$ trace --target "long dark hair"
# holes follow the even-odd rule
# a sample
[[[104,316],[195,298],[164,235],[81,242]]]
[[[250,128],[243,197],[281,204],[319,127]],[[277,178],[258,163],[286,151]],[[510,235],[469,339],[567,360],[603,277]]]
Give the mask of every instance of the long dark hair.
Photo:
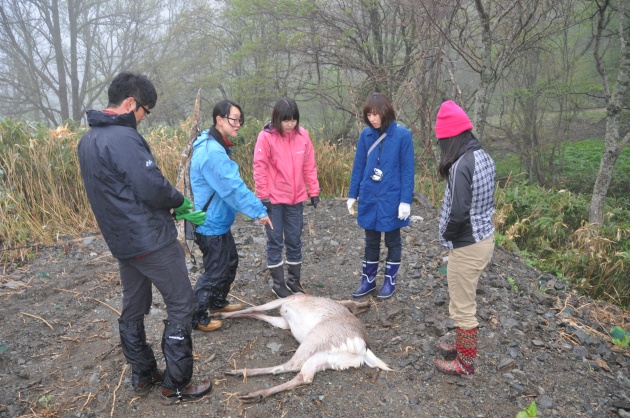
[[[289,98],[281,98],[276,103],[272,111],[271,120],[271,124],[281,136],[285,136],[281,125],[281,121],[296,120],[296,125],[294,130],[299,133],[299,118],[300,118],[298,106],[294,100]]]
[[[476,139],[471,130],[467,130],[456,136],[438,140],[438,144],[440,145],[441,154],[438,172],[443,179],[448,179],[449,175],[449,171],[452,165],[465,151],[467,143],[472,139]]]
[[[395,111],[392,104],[386,96],[381,93],[373,92],[367,96],[363,109],[363,120],[368,126],[372,126],[367,117],[369,113],[377,113],[381,118],[381,126],[379,130],[383,133],[395,119]]]

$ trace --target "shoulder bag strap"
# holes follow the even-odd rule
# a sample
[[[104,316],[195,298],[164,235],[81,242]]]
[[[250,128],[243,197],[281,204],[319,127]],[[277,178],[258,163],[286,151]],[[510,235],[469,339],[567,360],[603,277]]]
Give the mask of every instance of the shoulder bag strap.
[[[387,134],[385,133],[383,133],[375,142],[369,149],[367,153],[368,156],[379,143],[384,139]]]

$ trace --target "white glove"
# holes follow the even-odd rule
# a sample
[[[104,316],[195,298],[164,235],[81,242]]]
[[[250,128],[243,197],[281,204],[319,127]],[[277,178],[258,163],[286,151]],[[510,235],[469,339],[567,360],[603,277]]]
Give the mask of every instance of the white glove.
[[[348,198],[347,202],[347,206],[348,210],[351,215],[354,215],[354,211],[353,206],[356,201],[356,199],[352,198]]]
[[[406,220],[410,215],[410,204],[401,202],[399,205],[398,212],[398,218],[401,220]]]

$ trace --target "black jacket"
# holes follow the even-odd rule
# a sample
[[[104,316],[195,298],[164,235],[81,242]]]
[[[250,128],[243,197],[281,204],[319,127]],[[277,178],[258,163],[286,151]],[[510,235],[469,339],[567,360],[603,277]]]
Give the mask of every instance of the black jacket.
[[[118,259],[132,258],[152,252],[164,247],[177,239],[177,230],[169,209],[182,206],[184,197],[163,175],[157,165],[148,144],[136,129],[136,122],[134,112],[122,115],[108,114],[100,111],[88,110],[87,117],[90,128],[83,136],[78,146],[78,153],[82,177],[90,203],[98,224],[113,256]]]

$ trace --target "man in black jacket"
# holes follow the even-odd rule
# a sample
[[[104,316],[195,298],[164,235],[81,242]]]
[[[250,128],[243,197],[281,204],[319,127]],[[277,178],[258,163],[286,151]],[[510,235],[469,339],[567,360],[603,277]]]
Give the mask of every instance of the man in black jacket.
[[[108,107],[104,111],[88,110],[87,117],[90,128],[79,142],[78,151],[81,173],[89,201],[103,236],[113,256],[118,260],[123,297],[119,327],[122,349],[127,361],[132,367],[132,387],[137,394],[146,396],[156,384],[162,384],[162,396],[175,399],[198,398],[211,391],[211,383],[206,380],[198,385],[190,384],[193,368],[191,322],[195,301],[185,262],[185,253],[177,238],[177,230],[170,210],[174,208],[176,219],[187,219],[196,224],[204,223],[205,213],[200,211],[191,212],[192,205],[163,175],[157,165],[147,142],[135,128],[150,112],[157,102],[157,92],[151,81],[145,76],[124,71],[115,77],[108,89]],[[167,368],[163,373],[158,369],[152,348],[147,344],[143,316],[149,313],[152,302],[152,284],[162,295],[166,306],[167,318],[161,344]]]

